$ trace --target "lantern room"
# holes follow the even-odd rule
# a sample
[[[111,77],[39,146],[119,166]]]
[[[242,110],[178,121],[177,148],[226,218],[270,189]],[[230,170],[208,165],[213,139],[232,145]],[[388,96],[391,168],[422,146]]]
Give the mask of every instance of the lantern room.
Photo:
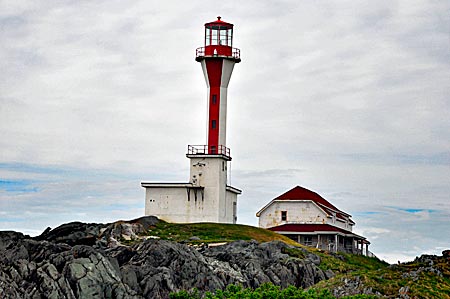
[[[210,22],[205,24],[204,47],[197,48],[196,53],[196,60],[199,61],[203,60],[206,57],[218,57],[233,59],[236,63],[240,62],[240,50],[232,47],[233,43],[233,24],[222,21],[220,15],[216,21]]]

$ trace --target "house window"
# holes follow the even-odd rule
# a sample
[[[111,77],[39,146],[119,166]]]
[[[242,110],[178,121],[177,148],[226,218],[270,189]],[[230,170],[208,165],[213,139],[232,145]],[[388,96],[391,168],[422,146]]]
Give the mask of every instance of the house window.
[[[312,246],[312,236],[304,236],[304,245],[308,246]]]
[[[215,95],[212,95],[212,103],[214,106],[217,102],[217,95],[213,94]]]
[[[216,120],[212,120],[212,124],[211,125],[212,129],[215,129],[216,127]]]
[[[281,211],[281,220],[283,221],[287,221],[287,211]]]

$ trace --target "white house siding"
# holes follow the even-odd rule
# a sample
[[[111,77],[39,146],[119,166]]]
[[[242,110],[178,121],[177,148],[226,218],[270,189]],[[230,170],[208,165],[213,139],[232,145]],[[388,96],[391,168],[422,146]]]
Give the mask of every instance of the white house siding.
[[[329,224],[343,229],[348,231],[352,231],[352,225],[351,225],[348,220],[346,225],[346,223],[347,222],[341,219],[337,218],[335,222],[333,224],[333,219],[331,218],[329,218],[327,222]]]
[[[275,201],[264,210],[261,213],[259,217],[259,227],[266,228],[282,225],[288,223],[318,223],[323,224],[328,223],[327,215],[324,211],[317,207],[317,205],[310,201],[284,200]],[[287,211],[287,221],[282,221],[282,211]]]

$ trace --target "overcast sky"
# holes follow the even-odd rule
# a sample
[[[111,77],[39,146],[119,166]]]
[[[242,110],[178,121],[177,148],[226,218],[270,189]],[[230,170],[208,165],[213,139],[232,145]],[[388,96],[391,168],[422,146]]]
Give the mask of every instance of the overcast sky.
[[[316,191],[340,209],[353,215],[356,233],[366,236],[373,244],[369,247],[377,256],[390,262],[409,260],[423,253],[439,254],[450,246],[450,1],[260,1],[35,1],[1,0],[0,8],[0,230],[16,230],[34,235],[39,234],[48,226],[54,227],[68,221],[106,222],[143,216],[144,210],[144,190],[140,186],[141,181],[188,181],[189,161],[185,156],[188,144],[204,144],[206,140],[206,87],[200,65],[194,60],[195,49],[203,45],[203,25],[221,15],[223,20],[235,24],[234,46],[241,49],[242,62],[236,66],[229,85],[227,143],[232,152],[232,185],[243,190],[238,206],[238,223],[257,225],[256,212],[270,200],[297,185]]]

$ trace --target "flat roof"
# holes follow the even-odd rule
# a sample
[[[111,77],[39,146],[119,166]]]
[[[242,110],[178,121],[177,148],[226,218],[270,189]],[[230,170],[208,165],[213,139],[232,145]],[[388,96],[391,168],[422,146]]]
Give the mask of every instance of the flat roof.
[[[191,188],[202,188],[204,187],[196,186],[195,186],[191,183],[179,183],[173,182],[169,183],[161,182],[141,182],[141,186],[147,188],[159,188],[163,187],[164,188],[180,188],[184,187]]]

